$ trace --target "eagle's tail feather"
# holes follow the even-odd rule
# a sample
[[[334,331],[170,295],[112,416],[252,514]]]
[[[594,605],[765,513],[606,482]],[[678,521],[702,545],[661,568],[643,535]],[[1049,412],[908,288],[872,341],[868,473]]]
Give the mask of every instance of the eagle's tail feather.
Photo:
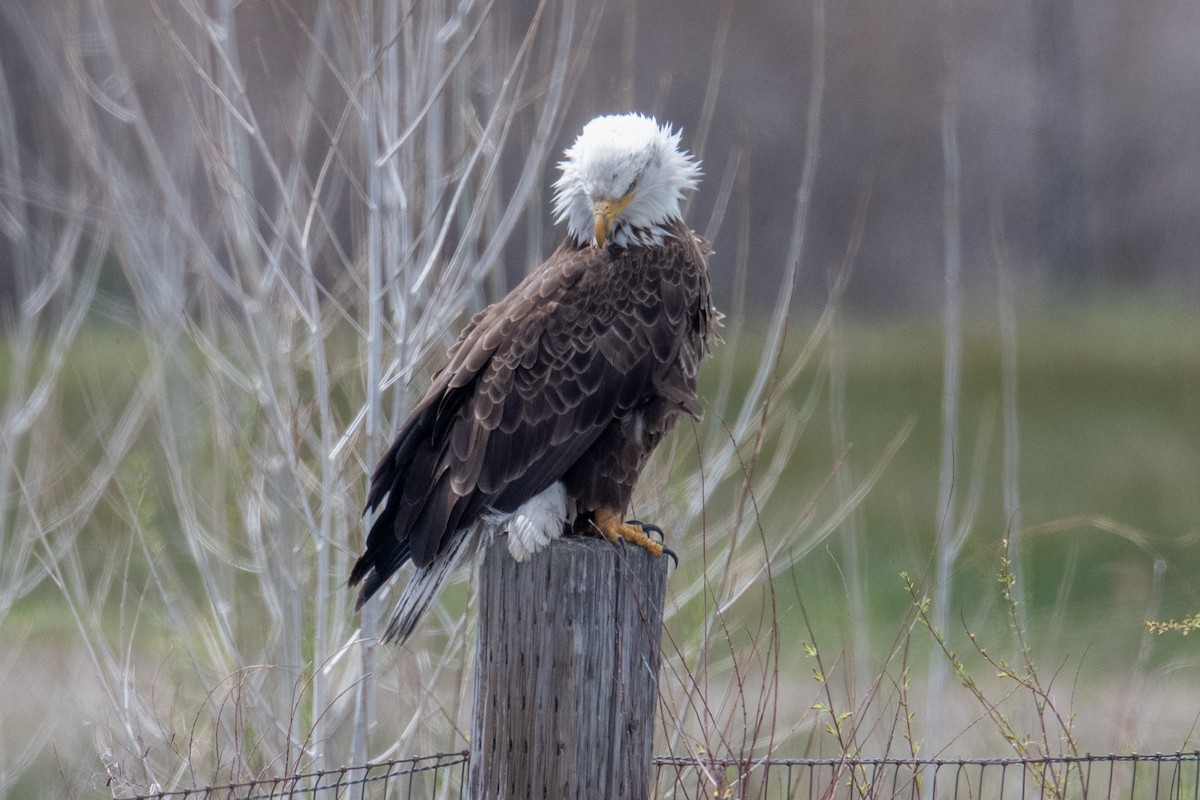
[[[415,570],[400,596],[384,632],[383,641],[401,644],[410,636],[418,622],[430,606],[451,574],[464,560],[468,560],[478,552],[482,543],[481,526],[477,525],[471,529],[451,538],[446,549],[437,555],[429,565]]]

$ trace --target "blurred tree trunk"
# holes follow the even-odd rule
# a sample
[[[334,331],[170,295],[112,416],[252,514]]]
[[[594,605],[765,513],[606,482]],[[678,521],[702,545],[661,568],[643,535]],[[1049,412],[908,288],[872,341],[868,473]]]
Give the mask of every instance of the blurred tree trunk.
[[[1093,271],[1090,233],[1087,218],[1082,96],[1079,39],[1072,0],[1033,0],[1033,46],[1037,84],[1034,159],[1038,255],[1058,282],[1068,288],[1084,288],[1089,282]]]

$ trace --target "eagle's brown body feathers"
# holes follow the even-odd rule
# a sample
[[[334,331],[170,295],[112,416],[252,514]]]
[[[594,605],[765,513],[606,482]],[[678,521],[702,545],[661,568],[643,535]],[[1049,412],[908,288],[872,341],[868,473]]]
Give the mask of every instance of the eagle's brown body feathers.
[[[600,249],[567,243],[502,300],[476,315],[450,352],[449,360],[399,433],[373,475],[366,507],[377,512],[363,554],[350,575],[350,584],[362,582],[361,605],[409,558],[418,569],[428,567],[485,515],[502,518],[558,480],[565,485],[570,515],[588,514],[604,507],[623,515],[647,458],[681,412],[699,416],[695,387],[700,362],[707,353],[716,320],[705,263],[707,244],[677,220],[672,220],[662,245]]]
[[[680,145],[680,134],[651,118],[634,113],[598,117],[589,122],[565,154],[555,186],[555,217],[567,226],[567,241],[505,298],[474,316],[373,474],[366,506],[375,513],[364,552],[353,568],[348,583],[360,586],[360,607],[408,560],[415,566],[389,621],[384,638],[405,639],[461,559],[475,552],[491,533],[506,533],[508,551],[522,561],[573,527],[644,548],[657,557],[668,551],[646,535],[646,525],[622,521],[647,458],[681,413],[699,416],[695,379],[716,325],[705,261],[709,247],[681,222],[680,199],[697,185],[701,167]]]

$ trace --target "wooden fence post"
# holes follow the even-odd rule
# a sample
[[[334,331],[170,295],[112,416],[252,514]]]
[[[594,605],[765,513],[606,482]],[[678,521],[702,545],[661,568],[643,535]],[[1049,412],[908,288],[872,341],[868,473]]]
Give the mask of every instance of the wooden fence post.
[[[514,562],[502,538],[489,545],[481,569],[478,636],[468,798],[472,800],[593,800],[647,800],[651,770],[666,562],[632,545],[618,549],[600,538],[570,535],[524,563]]]

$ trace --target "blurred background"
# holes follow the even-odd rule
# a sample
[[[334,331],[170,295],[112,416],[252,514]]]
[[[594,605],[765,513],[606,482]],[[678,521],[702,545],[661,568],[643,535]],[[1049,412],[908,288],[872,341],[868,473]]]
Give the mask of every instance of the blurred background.
[[[938,304],[942,270],[942,146],[940,134],[944,84],[951,70],[960,154],[964,281],[973,290],[995,283],[994,221],[1000,220],[1014,270],[1039,289],[1084,302],[1107,290],[1163,297],[1200,290],[1200,102],[1200,13],[1191,3],[1156,0],[1132,8],[1115,0],[1081,4],[1032,0],[1000,6],[980,0],[910,2],[884,9],[866,0],[830,5],[824,16],[824,98],[802,298],[809,305],[823,303],[825,270],[841,261],[863,183],[871,183],[870,207],[849,299],[857,306],[882,311]],[[813,65],[811,7],[795,1],[697,5],[687,2],[614,0],[597,8],[579,9],[563,112],[553,131],[554,151],[562,150],[585,121],[599,113],[637,109],[673,122],[704,159],[707,179],[693,215],[696,224],[708,219],[727,169],[737,171],[732,203],[745,206],[756,299],[770,299],[784,266],[801,169]],[[89,60],[88,3],[18,4],[5,13],[1,54],[15,116],[10,122],[27,164],[61,177],[68,168],[72,129],[47,99],[60,70],[83,69]],[[245,57],[236,66],[268,136],[287,138],[279,115],[302,89],[297,57],[311,31],[318,3],[236,3],[233,30]],[[187,20],[187,5],[118,0],[104,4],[125,72],[155,134],[184,148],[185,134],[171,132],[189,104],[160,29]],[[500,47],[517,48],[538,6],[532,1],[457,8],[463,25],[486,7],[488,20],[477,34]],[[73,65],[62,48],[40,49],[63,35],[78,37],[82,47]],[[555,168],[548,160],[537,193],[545,203]],[[735,235],[731,219],[717,243],[728,259]],[[514,149],[501,164],[509,173],[521,170],[524,155]],[[332,110],[341,101],[330,88],[312,101]],[[0,293],[12,303],[15,275],[6,270]],[[532,253],[542,252],[560,233],[548,227]],[[728,296],[732,269],[717,269],[718,287]],[[167,153],[175,169],[187,161],[187,152]],[[344,219],[337,232],[349,239],[352,220]]]
[[[1194,749],[1200,712],[1200,656],[1193,637],[1151,634],[1144,620],[1186,619],[1200,609],[1200,6],[1179,0],[799,2],[306,2],[302,0],[73,0],[0,5],[0,456],[0,740],[0,794],[31,798],[101,789],[117,796],[464,746],[473,653],[468,574],[408,650],[376,650],[371,605],[360,623],[341,584],[360,545],[364,477],[467,317],[508,289],[562,240],[550,207],[556,160],[590,117],[635,109],[676,125],[706,173],[686,215],[717,251],[709,264],[726,340],[702,375],[706,417],[665,443],[641,490],[639,514],[686,534],[671,582],[662,744],[673,752],[1025,755]],[[1017,743],[963,684],[952,649],[1019,729]],[[1025,677],[1010,683],[967,634],[974,633]],[[852,730],[823,731],[844,710]]]

